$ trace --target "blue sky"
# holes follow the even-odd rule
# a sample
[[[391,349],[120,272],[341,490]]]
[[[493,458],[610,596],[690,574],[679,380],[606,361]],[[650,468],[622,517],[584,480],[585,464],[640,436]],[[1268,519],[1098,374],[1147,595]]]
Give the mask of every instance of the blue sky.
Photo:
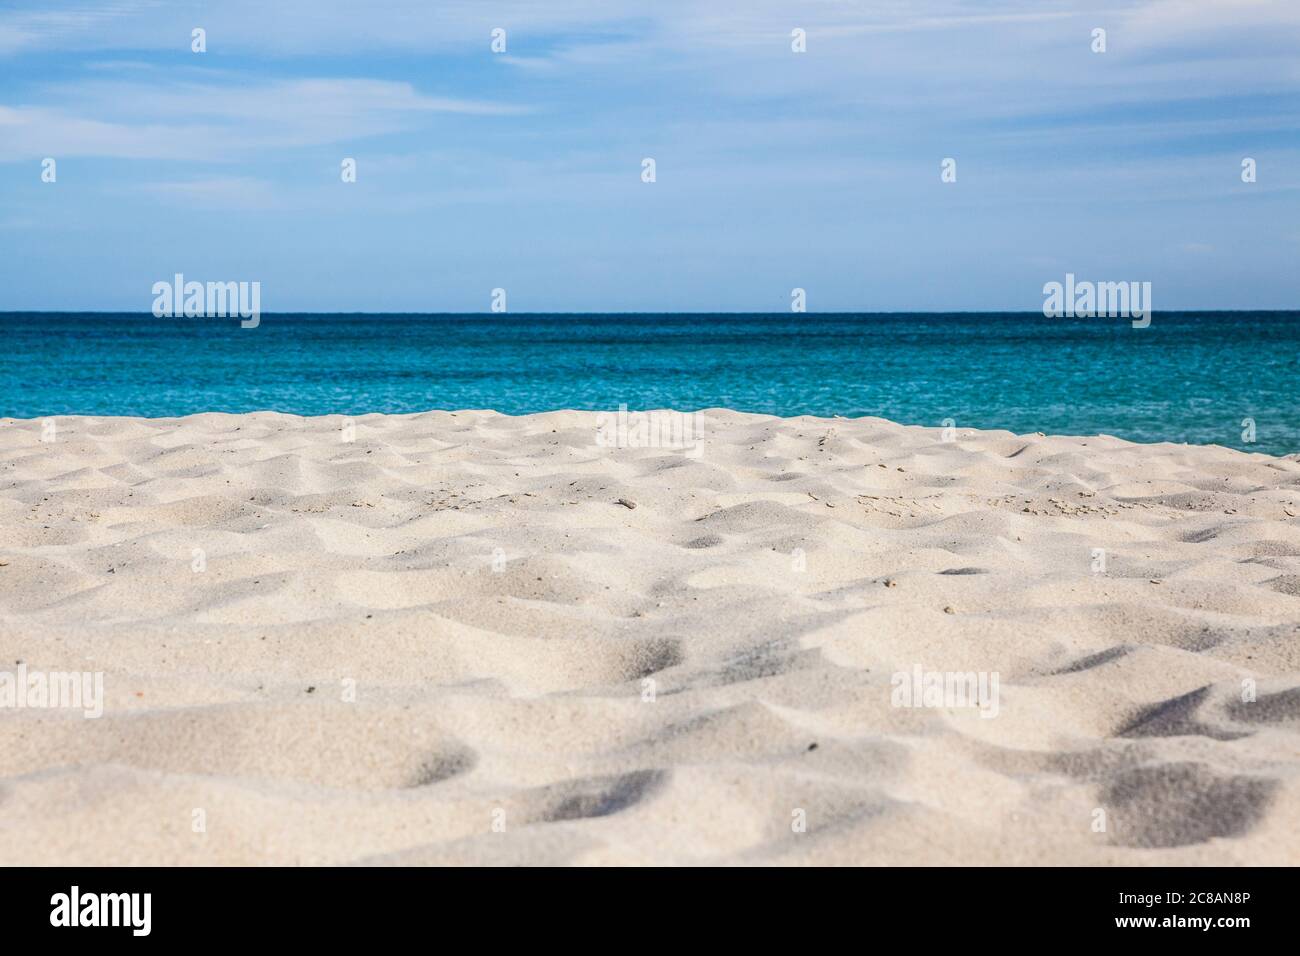
[[[485,311],[497,286],[515,311],[787,311],[792,287],[807,289],[809,311],[1040,309],[1043,284],[1073,272],[1082,279],[1152,281],[1155,308],[1300,308],[1300,3],[1295,0],[1120,0],[1116,3],[797,0],[448,2],[303,0],[104,0],[98,3],[0,2],[0,309],[150,310],[152,283],[182,271],[189,279],[261,281],[263,311]],[[1240,182],[1242,157],[1258,161],[1258,182]],[[190,52],[193,27],[206,28],[208,53]],[[940,182],[940,161],[957,159],[957,183]],[[357,159],[358,182],[339,181],[344,157]],[[506,29],[507,54],[491,53],[490,32]],[[40,182],[43,158],[57,160],[57,183]],[[641,182],[642,158],[657,160],[657,183]],[[790,31],[807,30],[807,53],[792,53]],[[1090,50],[1095,27],[1107,29],[1107,52]]]

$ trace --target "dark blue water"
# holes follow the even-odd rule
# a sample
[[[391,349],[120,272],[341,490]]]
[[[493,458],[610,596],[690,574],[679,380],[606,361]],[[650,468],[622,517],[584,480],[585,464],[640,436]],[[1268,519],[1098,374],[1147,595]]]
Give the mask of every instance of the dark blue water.
[[[934,426],[951,417],[959,426],[1073,434],[1107,433],[1139,441],[1214,443],[1277,454],[1300,452],[1300,312],[1156,313],[1149,328],[1136,330],[1124,319],[1048,319],[1039,314],[524,315],[267,315],[257,329],[241,329],[235,319],[158,319],[148,314],[0,313],[5,355],[0,370],[0,417],[32,418],[63,414],[174,416],[205,411],[277,410],[307,415],[483,408],[514,414],[556,409],[673,408],[685,410],[716,406],[773,414],[870,415]],[[1254,418],[1257,442],[1244,443],[1242,420]]]

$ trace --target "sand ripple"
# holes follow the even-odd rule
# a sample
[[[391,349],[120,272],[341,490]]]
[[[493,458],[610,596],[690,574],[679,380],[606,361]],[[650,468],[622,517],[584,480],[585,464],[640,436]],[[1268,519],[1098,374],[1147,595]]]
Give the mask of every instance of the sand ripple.
[[[1300,462],[1215,448],[961,430],[955,438],[879,420],[781,419],[716,410],[704,413],[700,450],[600,446],[593,413],[563,412],[515,418],[479,411],[357,418],[351,442],[340,418],[210,414],[175,420],[59,418],[56,441],[42,443],[40,422],[0,421],[0,670],[103,671],[106,703],[98,721],[61,709],[0,710],[0,860],[12,863],[873,863],[1300,864]],[[931,707],[895,707],[891,677],[914,672],[997,674],[996,717],[948,700]]]

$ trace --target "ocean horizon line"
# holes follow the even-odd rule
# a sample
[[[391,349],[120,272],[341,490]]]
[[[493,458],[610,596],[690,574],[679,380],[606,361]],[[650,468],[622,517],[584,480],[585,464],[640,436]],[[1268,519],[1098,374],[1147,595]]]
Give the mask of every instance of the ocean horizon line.
[[[712,316],[716,315],[787,318],[794,316],[937,316],[950,315],[973,316],[1037,316],[1053,319],[1062,318],[1058,316],[1045,316],[1041,309],[918,310],[810,310],[803,312],[739,310],[695,310],[685,311],[649,310],[627,311],[373,311],[350,310],[326,311],[290,309],[261,312],[261,316],[392,316],[397,317],[430,316],[459,317],[463,316],[508,317],[533,316],[593,316],[606,317],[629,316]],[[69,316],[146,316],[150,318],[200,319],[212,316],[155,316],[147,310],[43,309],[0,309],[0,317],[38,315]],[[1295,308],[1168,309],[1153,309],[1151,315],[1161,315],[1300,314],[1300,305]],[[1079,318],[1115,318],[1105,315],[1076,317]]]

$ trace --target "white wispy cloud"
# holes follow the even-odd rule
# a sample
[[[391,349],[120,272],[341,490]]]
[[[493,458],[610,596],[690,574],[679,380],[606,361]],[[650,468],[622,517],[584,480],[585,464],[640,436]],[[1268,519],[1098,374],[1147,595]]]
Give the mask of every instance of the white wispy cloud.
[[[113,24],[126,21],[159,8],[160,0],[101,0],[97,2],[63,2],[53,0],[45,3],[16,3],[16,9],[0,12],[0,55],[41,48],[61,48],[71,44],[100,43]]]
[[[599,46],[635,35],[639,41],[658,46],[762,44],[765,37],[787,33],[792,25],[805,26],[823,34],[935,29],[980,22],[1065,16],[1078,4],[1044,12],[1032,2],[975,3],[952,0],[876,0],[870,3],[847,0],[820,0],[794,5],[782,0],[661,0],[653,4],[619,0],[502,0],[488,5],[478,0],[370,0],[362,5],[348,0],[227,0],[219,4],[163,4],[155,0],[108,0],[96,4],[63,0],[20,0],[12,11],[0,12],[0,54],[36,49],[185,49],[191,26],[202,25],[208,32],[213,48],[293,54],[353,52],[381,49],[445,49],[479,40],[486,47],[490,29],[504,27],[516,42],[525,45],[543,35],[571,46]]]
[[[136,190],[192,208],[228,210],[235,209],[251,209],[264,211],[287,208],[285,193],[277,184],[250,176],[225,176],[176,181],[155,182],[136,186]]]
[[[570,49],[629,40],[662,48],[761,46],[799,25],[821,39],[899,32],[964,30],[977,26],[1013,25],[1074,18],[1125,27],[1132,41],[1155,45],[1226,30],[1267,28],[1293,30],[1300,28],[1300,5],[1291,0],[1112,0],[1102,5],[1086,0],[806,0],[797,4],[784,0],[663,0],[650,4],[637,0],[502,0],[488,4],[478,0],[367,0],[224,0],[220,3],[168,3],[157,0],[17,0],[0,13],[0,54],[41,48],[117,50],[188,49],[190,28],[203,25],[214,48],[285,55],[355,53],[379,50],[447,50],[478,42],[486,50],[492,28],[506,28],[513,44],[525,46],[542,38]]]
[[[270,148],[282,148],[340,142],[413,128],[435,114],[508,115],[521,111],[514,105],[423,95],[407,82],[332,78],[261,82],[173,82],[169,85],[128,81],[96,81],[51,89],[50,98],[59,105],[0,106],[0,161],[52,155],[204,160]]]

